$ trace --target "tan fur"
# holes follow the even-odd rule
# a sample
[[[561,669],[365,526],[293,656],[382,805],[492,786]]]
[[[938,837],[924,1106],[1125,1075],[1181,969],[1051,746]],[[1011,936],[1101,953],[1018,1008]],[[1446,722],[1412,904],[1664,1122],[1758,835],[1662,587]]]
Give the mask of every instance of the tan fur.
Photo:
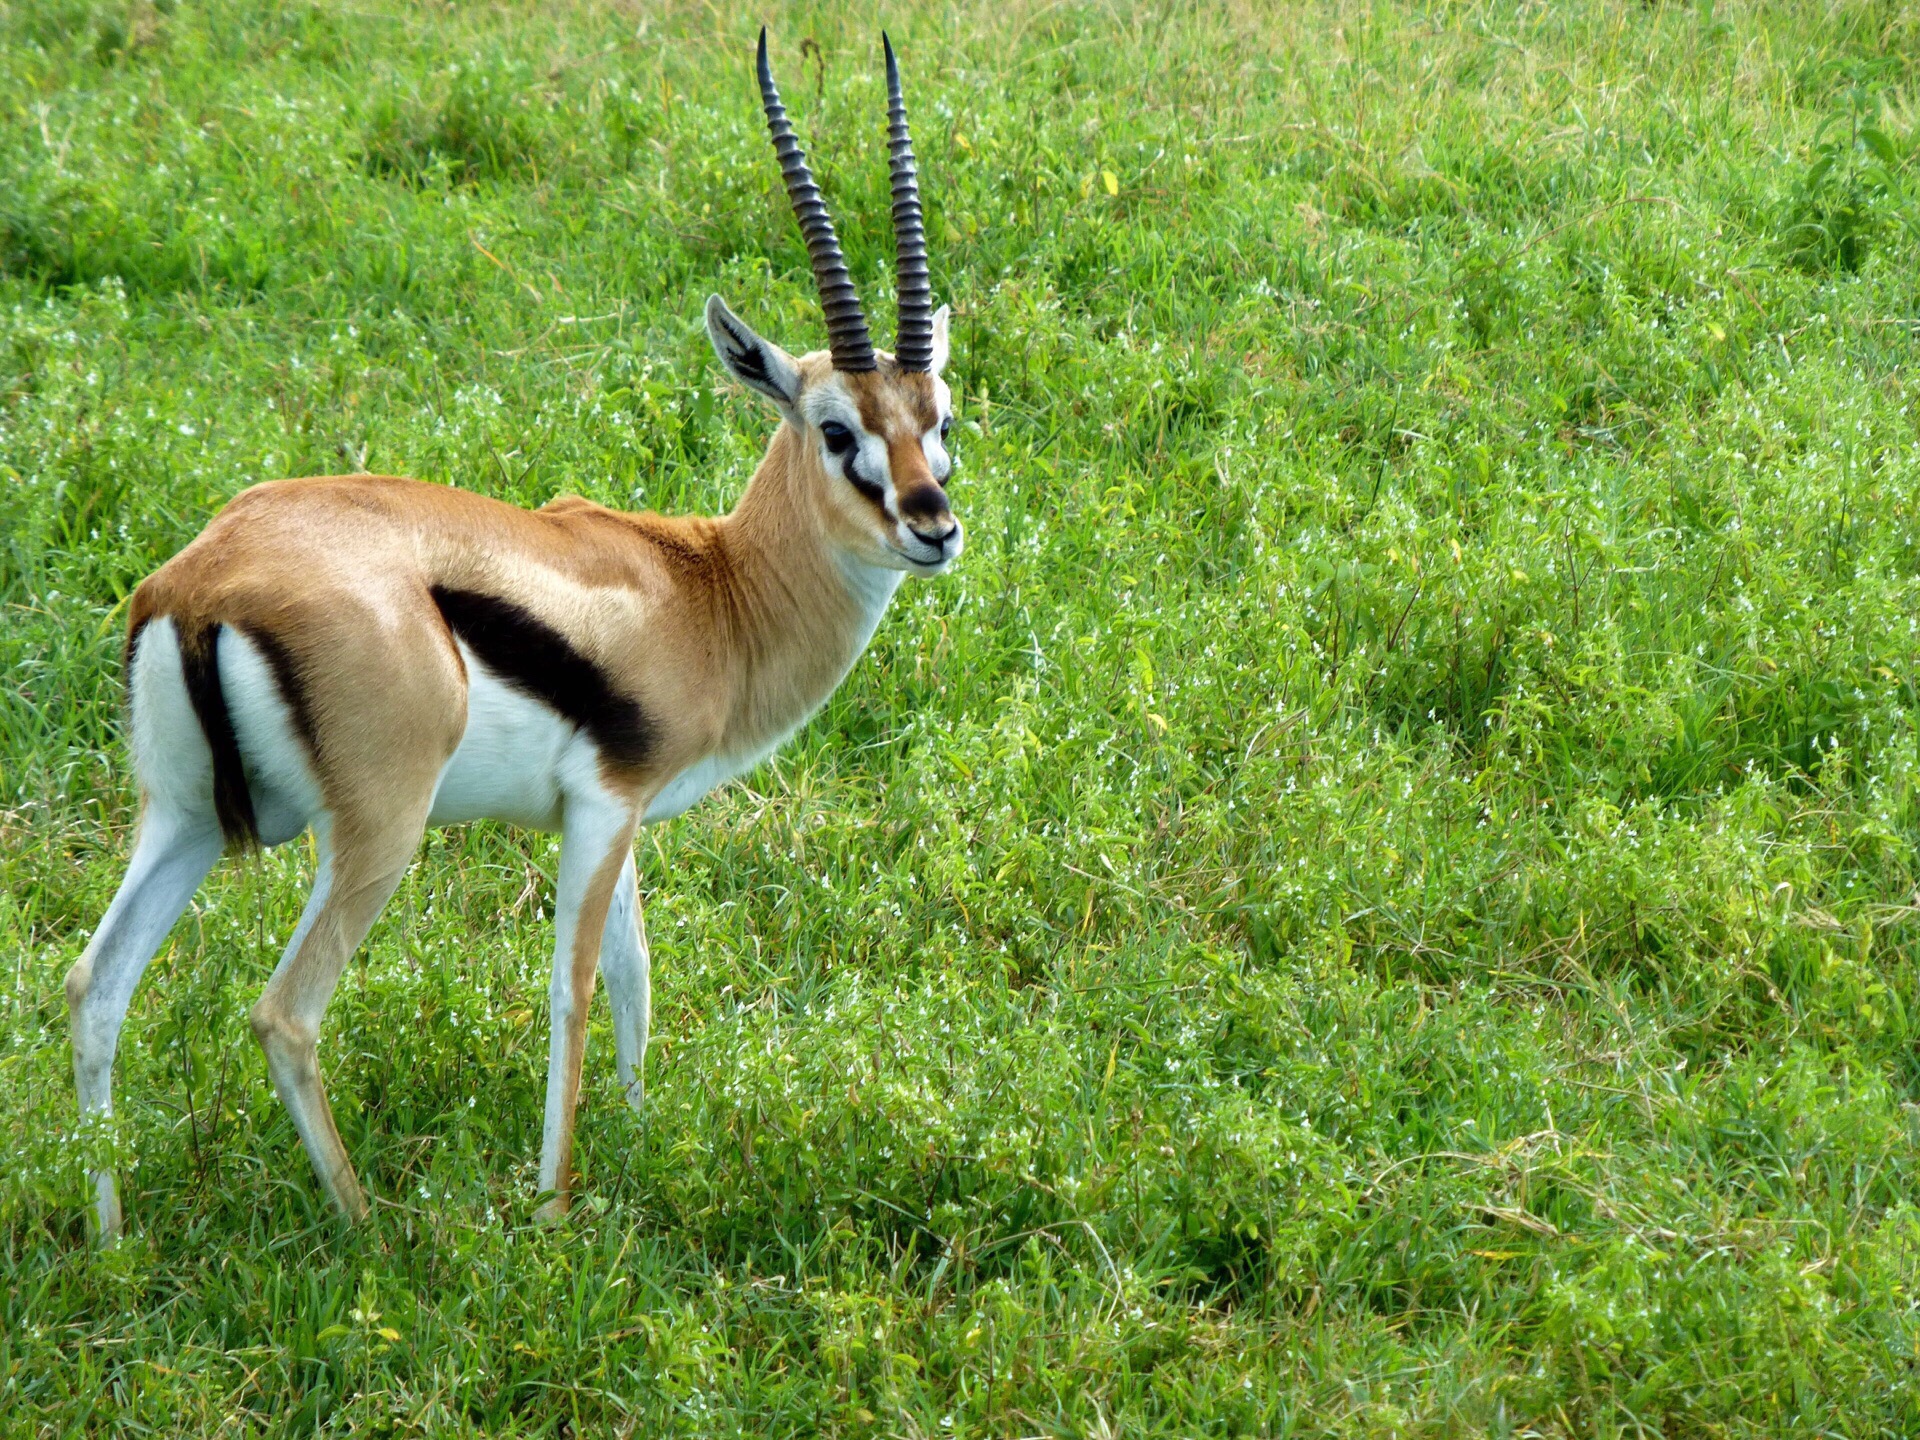
[[[785,732],[829,694],[854,660],[858,606],[835,567],[832,542],[850,546],[867,539],[838,488],[791,426],[783,425],[733,514],[720,518],[626,514],[568,495],[533,513],[455,488],[384,476],[322,477],[264,483],[238,495],[196,539],[137,588],[129,612],[135,630],[156,615],[263,630],[292,651],[309,692],[319,737],[318,778],[330,810],[368,782],[389,794],[397,764],[416,776],[437,775],[460,738],[466,678],[451,637],[428,591],[435,584],[485,591],[515,601],[564,634],[662,727],[655,765],[619,780],[638,799],[707,753],[747,751]],[[910,451],[924,472],[916,438],[889,451]]]
[[[183,550],[138,587],[130,605],[130,636],[161,615],[189,634],[221,625],[273,641],[292,662],[327,825],[321,837],[332,888],[312,901],[312,928],[282,962],[251,1014],[272,1075],[330,1196],[351,1216],[366,1206],[328,1107],[316,1058],[320,1019],[340,975],[418,848],[439,779],[466,726],[469,675],[460,650],[430,591],[437,586],[484,592],[526,609],[597,666],[618,693],[639,703],[655,737],[643,763],[626,767],[602,758],[601,783],[630,813],[619,843],[596,865],[581,897],[570,956],[573,1007],[556,1030],[560,1152],[552,1213],[565,1211],[587,1008],[611,896],[648,803],[672,777],[708,757],[759,754],[823,702],[857,657],[877,613],[850,581],[849,562],[885,563],[893,522],[822,465],[817,433],[783,422],[733,513],[719,518],[626,514],[571,496],[531,512],[459,489],[388,476],[332,476],[264,483],[240,494]],[[874,373],[844,375],[817,353],[798,360],[803,394],[815,386],[844,385],[869,433],[885,442],[902,517],[952,522],[921,445],[939,419],[934,377],[901,373],[888,357]]]

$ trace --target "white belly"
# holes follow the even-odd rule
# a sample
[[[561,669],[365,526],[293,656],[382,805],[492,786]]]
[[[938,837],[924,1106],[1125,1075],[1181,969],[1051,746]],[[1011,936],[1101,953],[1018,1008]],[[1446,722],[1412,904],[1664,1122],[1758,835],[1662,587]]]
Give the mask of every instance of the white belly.
[[[574,723],[501,681],[462,643],[461,651],[469,676],[467,724],[458,747],[442,771],[428,820],[434,826],[487,817],[532,829],[560,829],[566,795],[602,791],[597,747]],[[784,735],[747,754],[709,756],[682,770],[657,793],[642,818],[648,824],[676,817],[721,784],[753,768],[777,747]]]
[[[482,818],[496,819],[533,829],[557,829],[561,822],[562,794],[582,778],[596,779],[597,760],[590,742],[570,720],[500,681],[462,644],[469,679],[467,723],[460,744],[442,771],[429,816],[429,824],[441,825]]]
[[[601,788],[596,747],[572,722],[501,681],[462,644],[469,679],[467,723],[460,744],[441,773],[428,821],[439,826],[486,817],[541,831],[561,828],[565,795]],[[654,797],[643,818],[646,824],[677,817],[713,789],[758,764],[778,741],[748,755],[711,755],[680,772]]]

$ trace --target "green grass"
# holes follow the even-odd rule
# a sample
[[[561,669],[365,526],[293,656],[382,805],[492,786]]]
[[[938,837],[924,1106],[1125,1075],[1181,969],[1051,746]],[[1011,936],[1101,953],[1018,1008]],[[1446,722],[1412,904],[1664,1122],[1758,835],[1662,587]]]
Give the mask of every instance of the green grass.
[[[766,412],[721,382],[697,319],[709,290],[795,348],[823,332],[748,81],[753,15],[708,7],[41,2],[0,8],[0,534],[0,1430],[8,1434],[1882,1436],[1920,1433],[1920,355],[1920,12],[1899,0],[1120,6],[1027,3],[770,8],[779,63],[881,334],[891,334],[879,21],[906,56],[941,297],[955,304],[963,563],[903,595],[843,690],[775,763],[641,842],[657,993],[648,1115],[620,1104],[598,1015],[580,1128],[584,1201],[558,1230],[531,1225],[554,844],[487,825],[436,833],[340,990],[322,1046],[337,1114],[377,1209],[358,1231],[329,1218],[243,1020],[303,899],[305,846],[225,866],[155,962],[126,1027],[113,1127],[77,1132],[60,981],[116,886],[133,816],[116,668],[127,593],[249,482],[365,464],[535,504],[568,490],[621,506],[713,511],[730,505],[769,433]],[[86,1247],[82,1165],[115,1156],[133,1233],[115,1253]]]

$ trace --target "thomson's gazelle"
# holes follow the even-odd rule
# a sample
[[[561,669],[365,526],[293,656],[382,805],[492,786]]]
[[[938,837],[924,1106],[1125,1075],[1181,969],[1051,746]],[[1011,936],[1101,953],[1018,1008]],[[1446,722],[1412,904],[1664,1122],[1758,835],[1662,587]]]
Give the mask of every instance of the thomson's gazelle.
[[[897,353],[876,353],[825,208],[773,84],[762,31],[757,62],[766,118],[824,305],[831,350],[795,358],[742,323],[716,295],[706,302],[706,330],[727,371],[777,409],[781,423],[735,510],[719,518],[626,514],[567,497],[532,513],[454,488],[366,475],[288,480],[247,489],[133,595],[127,644],[132,747],[144,803],[128,875],[67,982],[81,1111],[107,1113],[117,1037],[139,976],[226,845],[281,843],[313,829],[320,858],[311,897],[250,1022],[327,1195],[351,1217],[367,1208],[323,1091],[315,1043],[335,983],[431,826],[486,816],[562,833],[540,1185],[564,1213],[588,1002],[600,971],[612,1005],[618,1077],[638,1106],[649,1021],[649,972],[631,849],[636,826],[670,817],[763,758],[824,701],[866,646],[903,574],[938,574],[960,553],[962,536],[942,484],[948,475],[947,311],[932,308],[915,168],[893,51],[886,45],[900,321]],[[93,1175],[100,1234],[114,1238],[122,1222],[113,1174]]]

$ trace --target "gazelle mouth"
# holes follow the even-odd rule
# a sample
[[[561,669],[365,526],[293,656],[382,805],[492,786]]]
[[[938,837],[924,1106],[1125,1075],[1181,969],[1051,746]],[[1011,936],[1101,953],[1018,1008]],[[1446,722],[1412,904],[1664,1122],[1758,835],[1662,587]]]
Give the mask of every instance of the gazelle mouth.
[[[889,547],[917,573],[932,574],[941,572],[959,555],[961,548],[961,533],[958,527],[940,542],[927,541],[916,535],[912,549],[896,544]]]

